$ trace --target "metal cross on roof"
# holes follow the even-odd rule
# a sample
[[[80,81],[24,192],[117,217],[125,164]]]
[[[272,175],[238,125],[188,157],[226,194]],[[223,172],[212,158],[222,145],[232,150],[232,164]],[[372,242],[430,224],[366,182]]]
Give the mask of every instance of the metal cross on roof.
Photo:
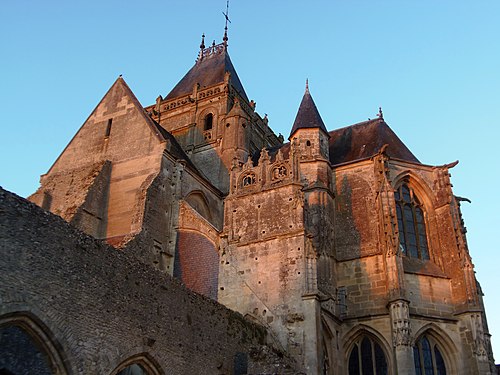
[[[228,38],[227,34],[228,26],[228,22],[231,23],[231,22],[228,16],[229,2],[229,0],[227,0],[226,7],[226,13],[222,12],[225,17],[225,30],[223,40],[224,46],[228,47],[227,46],[227,42]]]

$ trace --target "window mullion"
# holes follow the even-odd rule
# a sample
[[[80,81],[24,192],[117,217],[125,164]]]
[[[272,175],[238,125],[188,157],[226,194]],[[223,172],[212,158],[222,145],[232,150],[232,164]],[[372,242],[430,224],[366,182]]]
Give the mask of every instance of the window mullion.
[[[420,259],[422,259],[422,255],[421,251],[420,244],[419,234],[417,217],[416,212],[416,206],[414,202],[412,202],[411,209],[412,209],[413,223],[415,234],[416,242],[418,257]]]

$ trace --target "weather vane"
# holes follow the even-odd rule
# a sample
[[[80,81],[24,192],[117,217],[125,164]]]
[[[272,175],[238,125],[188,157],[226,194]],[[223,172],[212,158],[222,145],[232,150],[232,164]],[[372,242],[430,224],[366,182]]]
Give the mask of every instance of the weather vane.
[[[231,23],[231,22],[228,16],[229,4],[229,0],[227,0],[226,7],[226,13],[222,12],[225,17],[225,30],[223,40],[225,48],[226,47],[227,47],[228,36],[227,35],[228,26],[228,22]]]

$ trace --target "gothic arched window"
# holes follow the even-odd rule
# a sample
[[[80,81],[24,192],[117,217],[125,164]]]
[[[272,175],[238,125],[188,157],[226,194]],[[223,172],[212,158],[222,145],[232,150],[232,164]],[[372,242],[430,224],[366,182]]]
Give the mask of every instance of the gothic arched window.
[[[446,375],[446,368],[443,357],[437,345],[431,337],[424,335],[418,340],[413,348],[415,369],[416,375]]]
[[[394,192],[399,232],[399,241],[403,254],[409,257],[430,260],[424,217],[424,213],[421,205],[413,190],[407,184],[403,184]]]
[[[143,367],[138,364],[133,364],[123,369],[116,375],[148,375],[148,373]]]
[[[204,125],[204,130],[211,130],[213,126],[213,115],[214,114],[210,113],[205,116]]]
[[[375,340],[367,336],[362,336],[357,340],[352,349],[349,358],[349,375],[388,375],[388,370],[387,361],[382,348]]]

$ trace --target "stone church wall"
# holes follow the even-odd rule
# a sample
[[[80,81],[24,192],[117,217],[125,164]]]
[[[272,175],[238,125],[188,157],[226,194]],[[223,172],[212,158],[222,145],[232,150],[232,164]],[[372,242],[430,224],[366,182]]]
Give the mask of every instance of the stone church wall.
[[[44,333],[45,341],[41,346],[52,350],[50,357],[68,374],[114,374],[126,360],[137,358],[147,358],[150,365],[159,374],[196,374],[295,373],[287,359],[278,357],[279,353],[266,346],[266,334],[263,329],[244,320],[242,316],[227,309],[215,302],[189,291],[168,276],[138,261],[129,253],[117,250],[76,230],[63,220],[8,192],[0,189],[0,249],[1,253],[0,272],[0,327],[25,327],[27,321]]]

